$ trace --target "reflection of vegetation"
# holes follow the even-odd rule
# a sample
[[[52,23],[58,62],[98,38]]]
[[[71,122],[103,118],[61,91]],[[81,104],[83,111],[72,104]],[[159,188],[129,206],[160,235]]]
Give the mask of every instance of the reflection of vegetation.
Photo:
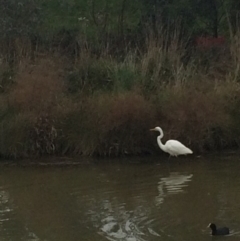
[[[90,1],[44,0],[8,1],[0,0],[3,6],[0,10],[0,125],[1,129],[0,154],[5,157],[20,157],[50,154],[71,154],[113,156],[128,154],[152,153],[155,149],[153,136],[149,134],[148,129],[158,124],[170,132],[165,134],[178,139],[195,150],[212,150],[239,146],[239,80],[240,73],[239,64],[239,33],[236,14],[240,9],[238,1],[234,0],[223,1],[217,0],[200,1],[176,0],[170,2],[158,0],[110,1]]]

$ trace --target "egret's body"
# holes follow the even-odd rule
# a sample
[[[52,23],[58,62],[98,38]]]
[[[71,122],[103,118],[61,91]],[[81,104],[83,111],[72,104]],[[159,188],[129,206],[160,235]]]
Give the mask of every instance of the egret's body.
[[[172,156],[185,155],[194,153],[192,151],[184,145],[180,142],[176,140],[168,140],[164,145],[161,140],[162,139],[164,135],[162,129],[160,127],[156,127],[153,129],[150,130],[153,131],[159,131],[160,133],[160,134],[157,138],[157,142],[159,146],[163,151],[168,153]]]

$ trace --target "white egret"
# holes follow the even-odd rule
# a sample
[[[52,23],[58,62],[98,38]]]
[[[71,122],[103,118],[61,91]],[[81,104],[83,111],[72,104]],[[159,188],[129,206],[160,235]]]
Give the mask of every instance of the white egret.
[[[162,139],[164,135],[162,130],[160,127],[156,127],[152,129],[149,130],[152,131],[159,131],[160,133],[160,134],[157,138],[157,142],[159,146],[163,151],[168,153],[172,156],[185,155],[194,153],[192,151],[184,145],[180,142],[176,140],[168,140],[164,145],[161,140]]]

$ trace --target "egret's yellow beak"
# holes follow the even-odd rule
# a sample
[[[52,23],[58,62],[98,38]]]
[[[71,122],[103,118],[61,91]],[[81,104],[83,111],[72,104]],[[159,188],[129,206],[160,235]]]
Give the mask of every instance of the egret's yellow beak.
[[[150,129],[150,131],[157,131],[154,129]]]

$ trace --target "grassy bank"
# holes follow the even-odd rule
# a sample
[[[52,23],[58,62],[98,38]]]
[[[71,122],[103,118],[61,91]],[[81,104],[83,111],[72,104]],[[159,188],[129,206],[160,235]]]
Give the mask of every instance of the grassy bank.
[[[34,51],[34,57],[31,50],[25,49],[25,42],[18,42],[19,50],[14,66],[7,58],[1,62],[0,71],[1,76],[0,113],[0,155],[5,158],[36,157],[44,155],[54,155],[113,156],[161,153],[156,143],[156,133],[150,133],[149,129],[160,125],[165,132],[164,140],[171,139],[179,140],[191,148],[195,153],[220,150],[230,148],[238,148],[240,144],[240,113],[239,58],[238,33],[220,48],[195,48],[186,62],[187,50],[184,43],[177,41],[176,32],[170,38],[167,48],[164,43],[165,39],[146,38],[143,49],[133,48],[122,55],[112,55],[104,48],[96,54],[93,49],[83,47],[77,56],[72,57],[57,50]]]

